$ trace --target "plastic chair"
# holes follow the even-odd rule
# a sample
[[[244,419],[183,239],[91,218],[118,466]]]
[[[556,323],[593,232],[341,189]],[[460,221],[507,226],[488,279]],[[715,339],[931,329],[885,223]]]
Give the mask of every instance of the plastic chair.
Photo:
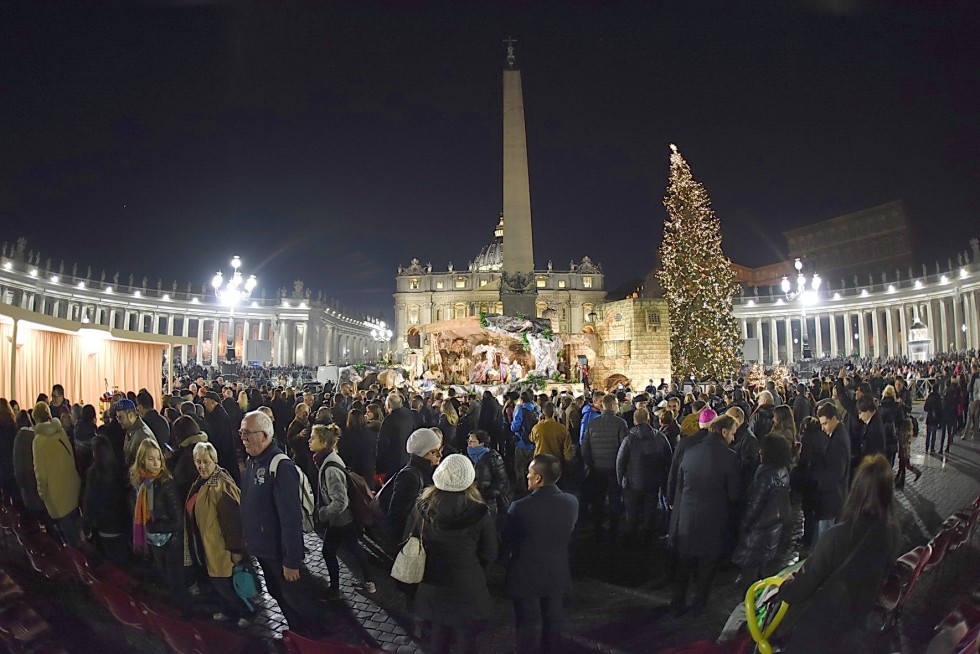
[[[138,585],[137,581],[127,573],[114,565],[106,563],[94,566],[92,564],[83,552],[72,547],[65,547],[66,554],[73,564],[83,582],[89,583],[89,579],[96,579],[111,586],[122,588],[128,591],[135,589]]]
[[[915,548],[898,559],[895,564],[895,573],[886,582],[877,600],[877,605],[886,612],[886,619],[883,629],[893,627],[898,621],[904,606],[933,555],[932,546],[928,544]]]
[[[92,580],[92,589],[102,597],[104,605],[121,624],[143,631],[148,630],[145,615],[134,600],[126,591],[112,587],[97,580]]]
[[[20,603],[0,613],[0,633],[19,644],[29,643],[48,630],[50,626],[35,610],[26,604]]]
[[[945,557],[946,552],[956,535],[951,529],[943,529],[929,543],[932,548],[932,555],[927,563],[923,572],[930,572],[941,564]]]
[[[314,640],[301,636],[289,630],[283,632],[282,639],[288,654],[367,654],[384,651],[371,648],[356,646],[326,638],[319,640]]]
[[[24,593],[23,589],[5,572],[0,572],[0,604],[8,604],[23,597]]]
[[[170,646],[176,654],[236,654],[244,649],[249,643],[248,639],[216,627],[184,621],[161,612],[155,612],[145,607],[147,615],[151,616],[156,625],[158,632]]]

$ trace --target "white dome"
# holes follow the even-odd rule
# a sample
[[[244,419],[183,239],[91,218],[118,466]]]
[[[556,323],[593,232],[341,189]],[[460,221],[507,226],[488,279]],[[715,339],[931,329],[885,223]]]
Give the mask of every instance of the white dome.
[[[483,247],[475,259],[473,270],[479,272],[498,272],[502,269],[503,259],[503,215],[501,213],[498,224],[494,232],[494,241]]]

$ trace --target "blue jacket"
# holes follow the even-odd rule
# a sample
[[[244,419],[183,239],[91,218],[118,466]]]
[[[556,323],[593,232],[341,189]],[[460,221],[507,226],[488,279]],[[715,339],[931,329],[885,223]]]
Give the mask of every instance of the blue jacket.
[[[523,431],[525,417],[526,411],[532,411],[540,418],[540,412],[536,404],[525,404],[518,405],[515,411],[511,426],[511,430],[515,436],[515,445],[520,448],[533,450],[535,446],[527,440]]]
[[[275,478],[269,473],[269,466],[274,456],[283,452],[273,443],[256,458],[248,457],[242,478],[241,493],[241,510],[244,536],[249,553],[259,558],[281,560],[283,567],[298,569],[304,560],[304,548],[302,514],[299,491],[299,480],[295,464],[291,461],[280,461]]]
[[[582,410],[582,419],[578,441],[578,444],[581,444],[581,441],[587,430],[590,421],[595,418],[601,415],[601,411],[597,409],[590,403],[584,406]]]

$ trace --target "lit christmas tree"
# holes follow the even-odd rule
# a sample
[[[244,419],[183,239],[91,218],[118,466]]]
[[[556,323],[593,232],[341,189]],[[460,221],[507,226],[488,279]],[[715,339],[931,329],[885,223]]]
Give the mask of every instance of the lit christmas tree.
[[[729,261],[723,253],[719,219],[712,210],[709,196],[702,185],[694,179],[686,161],[672,143],[669,187],[664,202],[668,214],[660,251],[661,264],[658,275],[669,308],[672,368],[676,375],[686,377],[693,375],[700,379],[707,377],[722,378],[735,374],[739,365],[741,338],[738,322],[733,314],[733,297],[739,290]]]

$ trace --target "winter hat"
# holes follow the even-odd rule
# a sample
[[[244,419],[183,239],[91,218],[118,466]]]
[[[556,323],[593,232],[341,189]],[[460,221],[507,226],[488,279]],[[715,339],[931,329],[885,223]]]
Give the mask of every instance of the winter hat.
[[[444,458],[433,474],[433,484],[440,490],[450,492],[463,492],[475,482],[475,469],[469,458],[461,454],[452,454]]]
[[[431,429],[427,428],[421,428],[414,431],[407,440],[406,447],[406,451],[417,456],[422,457],[432,450],[439,448],[442,444],[441,438]]]
[[[128,399],[121,399],[116,402],[114,406],[115,411],[136,411],[136,406],[134,402]]]
[[[700,414],[698,419],[699,425],[703,427],[707,425],[717,418],[717,415],[715,411],[709,408],[705,408]]]

